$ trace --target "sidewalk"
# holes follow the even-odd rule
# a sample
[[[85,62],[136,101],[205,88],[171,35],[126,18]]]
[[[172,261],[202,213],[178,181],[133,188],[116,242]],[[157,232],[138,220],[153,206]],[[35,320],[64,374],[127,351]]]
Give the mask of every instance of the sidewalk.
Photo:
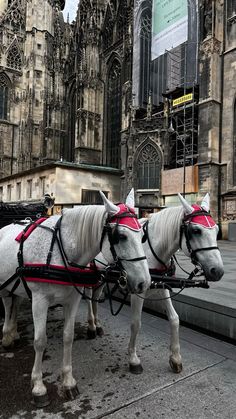
[[[173,304],[180,318],[180,320],[187,323],[235,340],[236,342],[236,242],[223,241],[219,241],[218,244],[221,252],[224,265],[225,273],[223,277],[219,282],[213,283],[209,283],[211,289],[186,289],[179,295],[172,299]],[[177,252],[177,259],[181,266],[190,272],[192,269],[192,265],[182,252]],[[145,307],[157,312],[163,313],[160,303],[145,303]],[[186,276],[177,266],[176,276]],[[179,291],[174,289],[174,292]]]
[[[77,313],[73,351],[73,371],[80,393],[77,399],[68,402],[63,396],[60,375],[62,356],[63,310],[59,307],[53,310],[49,310],[47,326],[48,343],[43,362],[44,381],[47,387],[51,405],[37,410],[31,402],[30,377],[34,358],[33,341],[33,328],[30,303],[27,299],[21,309],[19,319],[19,330],[22,338],[9,353],[0,348],[0,399],[1,403],[0,418],[7,419],[118,419],[236,419],[235,395],[236,391],[236,355],[235,346],[181,326],[180,341],[183,369],[180,374],[175,374],[170,370],[168,349],[170,342],[168,321],[146,313],[142,313],[142,328],[138,336],[137,351],[144,369],[142,375],[129,374],[127,349],[130,333],[130,308],[125,305],[117,317],[111,316],[108,301],[99,305],[99,313],[105,333],[102,338],[98,337],[94,340],[86,340],[87,303],[83,300]],[[114,302],[114,310],[120,305]]]

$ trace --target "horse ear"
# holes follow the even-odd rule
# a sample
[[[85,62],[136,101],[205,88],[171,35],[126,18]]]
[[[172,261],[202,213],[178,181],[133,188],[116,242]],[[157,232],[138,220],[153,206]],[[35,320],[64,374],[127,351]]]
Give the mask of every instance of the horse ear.
[[[134,194],[134,188],[132,188],[127,196],[125,203],[126,205],[132,207],[133,209],[135,205]]]
[[[189,203],[185,200],[179,192],[178,195],[178,196],[184,208],[186,216],[187,214],[191,214],[193,211],[193,209]]]
[[[205,209],[208,213],[209,212],[210,206],[210,196],[208,192],[203,199],[201,205],[201,207]]]
[[[103,192],[101,191],[99,191],[101,196],[106,210],[110,215],[114,215],[118,213],[120,209],[120,208],[107,199]]]

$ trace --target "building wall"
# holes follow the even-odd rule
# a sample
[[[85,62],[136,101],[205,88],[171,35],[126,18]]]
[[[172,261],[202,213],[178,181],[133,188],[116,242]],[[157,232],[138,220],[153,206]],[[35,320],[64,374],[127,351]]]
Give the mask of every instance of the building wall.
[[[82,190],[104,191],[108,193],[108,197],[115,202],[119,202],[120,198],[120,178],[121,172],[118,170],[108,170],[105,168],[87,166],[81,167],[74,165],[52,163],[40,168],[29,170],[21,174],[12,176],[4,179],[1,183],[0,190],[0,197],[3,202],[28,202],[41,200],[45,193],[48,193],[55,197],[55,205],[72,205],[82,203]],[[21,195],[18,197],[19,189],[20,184]],[[11,196],[9,200],[9,188],[11,191]],[[29,187],[29,181],[31,186]]]

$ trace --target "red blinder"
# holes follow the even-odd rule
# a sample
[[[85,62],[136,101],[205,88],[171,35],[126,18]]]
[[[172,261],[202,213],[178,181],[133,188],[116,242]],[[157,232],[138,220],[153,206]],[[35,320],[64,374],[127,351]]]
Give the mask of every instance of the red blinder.
[[[193,215],[190,222],[192,223],[201,225],[206,228],[212,228],[216,226],[216,224],[215,222],[210,215],[204,215],[206,214],[200,215],[198,215],[194,216],[194,212],[197,211],[201,211],[202,209],[201,207],[195,204],[193,204],[192,207],[194,208]]]
[[[126,215],[126,213],[130,214],[131,215],[136,215],[134,209],[125,205],[126,204],[118,204],[119,210],[115,215],[111,217],[110,222],[110,224],[117,224],[128,228],[132,230],[139,231],[140,231],[142,227],[136,217],[134,217]],[[124,216],[121,215],[124,214]]]

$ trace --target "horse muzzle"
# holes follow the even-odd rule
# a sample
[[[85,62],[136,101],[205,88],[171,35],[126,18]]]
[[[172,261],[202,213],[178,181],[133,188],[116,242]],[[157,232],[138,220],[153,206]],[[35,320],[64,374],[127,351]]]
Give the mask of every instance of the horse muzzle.
[[[204,271],[207,281],[216,282],[220,280],[224,274],[224,270],[223,267],[212,267]]]

